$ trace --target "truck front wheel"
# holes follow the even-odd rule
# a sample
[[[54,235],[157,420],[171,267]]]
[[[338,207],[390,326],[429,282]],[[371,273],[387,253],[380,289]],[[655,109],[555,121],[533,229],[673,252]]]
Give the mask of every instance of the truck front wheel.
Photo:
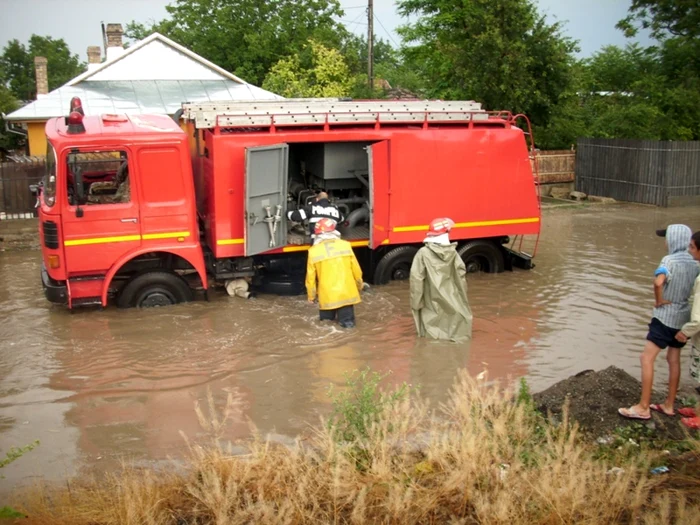
[[[468,273],[484,272],[485,273],[499,273],[504,271],[504,258],[501,249],[493,242],[486,240],[476,240],[468,242],[458,249],[458,253],[464,262]]]
[[[140,308],[166,306],[193,300],[193,292],[185,280],[177,274],[166,271],[149,271],[136,276],[123,287],[117,299],[117,305],[122,308],[135,307]]]

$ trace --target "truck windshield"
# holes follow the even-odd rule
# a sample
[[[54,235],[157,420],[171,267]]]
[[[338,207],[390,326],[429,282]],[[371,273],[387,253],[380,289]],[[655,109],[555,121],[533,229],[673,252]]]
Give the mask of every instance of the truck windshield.
[[[57,164],[55,151],[50,142],[47,145],[46,164],[45,162],[46,169],[43,184],[43,191],[44,203],[51,208],[55,203],[56,191],[56,166]]]

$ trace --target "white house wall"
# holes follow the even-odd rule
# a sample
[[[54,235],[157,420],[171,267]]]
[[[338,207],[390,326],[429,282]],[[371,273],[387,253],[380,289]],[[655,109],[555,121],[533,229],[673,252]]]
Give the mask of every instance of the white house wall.
[[[196,61],[170,46],[158,40],[153,40],[134,53],[126,55],[119,60],[84,80],[85,82],[96,81],[145,80],[227,80],[226,78],[210,68]]]

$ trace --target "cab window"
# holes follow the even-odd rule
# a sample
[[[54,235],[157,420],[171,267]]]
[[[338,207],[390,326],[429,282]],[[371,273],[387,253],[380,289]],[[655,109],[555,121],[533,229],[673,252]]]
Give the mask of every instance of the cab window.
[[[105,205],[127,203],[131,201],[131,193],[129,175],[129,160],[126,151],[120,150],[113,151],[83,151],[67,154],[67,190],[69,203],[73,205]]]

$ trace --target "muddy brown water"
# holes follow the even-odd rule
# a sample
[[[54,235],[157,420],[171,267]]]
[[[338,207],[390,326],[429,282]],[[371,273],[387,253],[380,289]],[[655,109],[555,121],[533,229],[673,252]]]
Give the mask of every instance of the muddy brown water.
[[[381,372],[391,371],[388,383],[408,382],[421,385],[421,393],[437,403],[442,401],[461,366],[476,374],[487,367],[490,378],[526,377],[535,392],[584,369],[602,369],[612,364],[638,376],[638,358],[652,306],[651,278],[656,265],[665,252],[663,240],[654,236],[654,230],[679,221],[700,229],[700,210],[693,208],[663,210],[650,207],[615,205],[545,210],[536,268],[531,271],[469,276],[469,298],[475,316],[473,341],[468,346],[417,341],[408,305],[408,282],[397,282],[370,290],[357,310],[358,329],[345,331],[317,322],[317,311],[303,299],[266,296],[251,302],[216,294],[214,300],[151,310],[70,311],[48,304],[43,296],[39,279],[40,256],[34,251],[0,253],[0,451],[39,439],[42,445],[1,471],[0,493],[37,479],[60,480],[93,469],[113,469],[122,459],[149,464],[180,457],[187,451],[180,430],[195,441],[202,436],[192,404],[211,390],[220,406],[231,393],[237,405],[226,437],[233,439],[250,437],[250,422],[277,441],[288,442],[329,413],[328,386],[343,384],[343,373],[368,365]],[[667,377],[660,360],[656,383],[661,386]],[[683,361],[683,381],[690,381]]]

